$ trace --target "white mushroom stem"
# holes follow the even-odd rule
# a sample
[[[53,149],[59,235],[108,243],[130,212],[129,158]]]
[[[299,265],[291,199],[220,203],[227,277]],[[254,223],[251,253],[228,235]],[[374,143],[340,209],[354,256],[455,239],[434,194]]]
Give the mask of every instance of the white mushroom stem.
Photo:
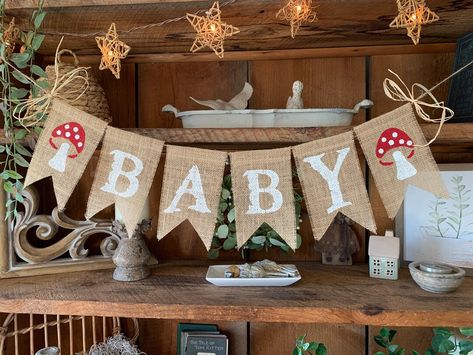
[[[50,167],[54,169],[59,172],[63,172],[65,171],[67,156],[68,158],[68,152],[70,147],[70,143],[65,142],[60,145],[60,146],[55,155],[52,159],[50,159],[48,163]]]
[[[401,181],[409,178],[417,174],[417,170],[416,169],[406,158],[401,151],[397,150],[397,151],[393,152],[392,156],[396,166],[397,170],[397,179]]]

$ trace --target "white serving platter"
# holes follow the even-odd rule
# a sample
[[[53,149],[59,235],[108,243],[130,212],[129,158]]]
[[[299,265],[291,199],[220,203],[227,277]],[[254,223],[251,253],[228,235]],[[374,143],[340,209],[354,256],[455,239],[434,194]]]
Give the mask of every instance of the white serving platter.
[[[214,265],[209,267],[206,277],[207,281],[217,286],[228,286],[251,287],[276,287],[287,286],[291,285],[302,279],[298,271],[296,277],[268,278],[225,278],[225,270],[231,265]],[[287,265],[289,266],[296,267],[293,265]]]
[[[351,125],[353,116],[358,113],[360,109],[366,109],[373,106],[373,102],[369,100],[364,100],[355,105],[353,109],[331,108],[295,109],[240,110],[206,110],[180,111],[171,105],[165,105],[162,109],[163,112],[170,112],[174,113],[175,117],[181,119],[184,128],[258,128],[281,127],[319,127],[342,126]]]

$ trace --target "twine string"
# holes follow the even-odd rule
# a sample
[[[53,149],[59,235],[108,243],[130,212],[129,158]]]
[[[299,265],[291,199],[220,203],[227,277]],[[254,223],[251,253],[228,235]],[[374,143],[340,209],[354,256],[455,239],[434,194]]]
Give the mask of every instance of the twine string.
[[[156,27],[161,27],[166,25],[184,20],[186,20],[186,15],[168,19],[156,23],[152,23],[144,25],[132,27],[126,30],[117,31],[117,35],[124,35],[137,31],[150,29]],[[84,38],[91,37],[102,36],[106,34],[106,32],[100,31],[97,32],[83,33],[59,32],[51,31],[44,31],[40,34],[56,36],[76,37],[80,37]],[[239,0],[227,0],[220,5],[220,8],[231,5],[237,2]],[[209,10],[202,9],[195,12],[195,15],[200,15],[204,14]]]
[[[79,100],[86,92],[89,86],[88,73],[88,67],[77,67],[62,75],[59,73],[60,57],[59,50],[63,40],[62,37],[56,50],[54,66],[54,81],[51,89],[45,89],[37,83],[31,78],[25,75],[28,80],[42,91],[42,94],[37,97],[19,100],[19,104],[15,106],[12,113],[12,117],[20,122],[23,127],[27,129],[36,125],[45,117],[54,98],[58,98],[68,102],[73,102]],[[72,88],[70,84],[77,79],[81,84]]]

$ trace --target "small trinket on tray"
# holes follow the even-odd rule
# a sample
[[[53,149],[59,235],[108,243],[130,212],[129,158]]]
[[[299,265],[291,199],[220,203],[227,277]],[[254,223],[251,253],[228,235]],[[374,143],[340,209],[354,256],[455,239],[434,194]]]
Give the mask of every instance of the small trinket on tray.
[[[262,260],[264,261],[259,261],[252,264],[247,263],[243,265],[238,266],[234,265],[229,266],[225,271],[225,278],[272,278],[291,277],[295,277],[299,274],[295,267],[287,265],[279,265],[273,261],[267,260]]]

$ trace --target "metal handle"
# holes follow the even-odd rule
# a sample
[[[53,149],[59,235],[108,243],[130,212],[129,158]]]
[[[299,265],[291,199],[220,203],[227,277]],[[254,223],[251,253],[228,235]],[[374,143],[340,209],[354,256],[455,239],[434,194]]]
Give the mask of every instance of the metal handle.
[[[355,113],[358,113],[360,109],[366,109],[370,108],[374,105],[373,101],[366,99],[363,100],[355,105],[353,109],[354,112],[355,110]]]
[[[173,114],[177,117],[179,110],[173,106],[169,104],[166,105],[162,107],[162,112],[168,112],[175,113]]]

